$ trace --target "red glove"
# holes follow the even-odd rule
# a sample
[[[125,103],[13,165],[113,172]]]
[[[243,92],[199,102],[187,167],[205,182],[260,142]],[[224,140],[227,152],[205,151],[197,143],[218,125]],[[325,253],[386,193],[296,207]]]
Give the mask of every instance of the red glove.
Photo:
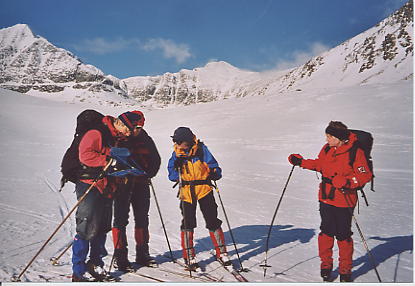
[[[288,158],[288,160],[292,165],[297,166],[301,166],[302,161],[303,157],[301,155],[297,154],[291,154]]]
[[[349,181],[346,177],[338,175],[332,179],[332,185],[336,188],[340,189],[348,186],[349,185]]]

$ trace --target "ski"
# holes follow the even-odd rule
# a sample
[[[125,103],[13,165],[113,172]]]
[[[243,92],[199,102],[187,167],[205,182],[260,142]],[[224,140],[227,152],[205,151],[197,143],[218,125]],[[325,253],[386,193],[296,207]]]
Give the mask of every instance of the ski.
[[[190,278],[196,280],[198,280],[204,282],[223,282],[222,279],[219,279],[209,274],[201,272],[196,272],[196,275],[198,276],[189,276],[188,274],[171,270],[170,269],[160,268],[159,269],[159,270],[167,273],[179,276],[185,278]]]
[[[168,282],[166,281],[149,275],[143,274],[133,271],[131,272],[126,272],[127,274],[131,274],[144,278],[154,281],[159,282]]]
[[[166,269],[162,268],[158,268],[161,270],[167,272],[174,272],[180,276],[189,278],[198,280],[197,279],[201,280],[205,282],[223,282],[223,277],[219,278],[216,277],[205,272],[194,271],[192,270],[197,276],[191,276],[187,274]],[[164,257],[168,258],[172,261],[169,262],[175,263],[182,267],[185,271],[189,271],[187,269],[187,265],[179,260],[175,259],[173,259],[169,256],[164,255]]]
[[[240,282],[248,282],[248,281],[244,276],[240,274],[241,273],[235,270],[230,271],[230,273]]]
[[[175,275],[181,277],[185,278],[189,278],[203,282],[217,282],[220,281],[216,278],[210,275],[204,275],[204,273],[197,273],[197,276],[191,276],[191,278],[188,274],[180,272],[175,271],[161,267],[160,268],[157,263],[157,267],[152,267],[146,266],[149,268],[153,268],[163,272]],[[139,268],[130,268],[126,271],[122,273],[129,274],[131,274],[135,275],[152,280],[159,282],[168,282],[150,275],[144,274],[137,272]]]
[[[234,269],[229,269],[230,266],[234,267],[233,266],[232,264],[227,266],[222,263],[220,262],[222,261],[217,260],[222,267],[227,271],[234,276],[235,279],[239,282],[248,282],[248,281],[241,273]]]
[[[144,278],[154,281],[159,282],[167,282],[163,280],[158,278],[151,275],[143,274],[136,271],[139,269],[129,268],[125,271],[117,270],[116,269],[114,273],[118,274],[116,276],[118,280],[118,281],[122,281],[121,276],[125,274],[130,274]]]

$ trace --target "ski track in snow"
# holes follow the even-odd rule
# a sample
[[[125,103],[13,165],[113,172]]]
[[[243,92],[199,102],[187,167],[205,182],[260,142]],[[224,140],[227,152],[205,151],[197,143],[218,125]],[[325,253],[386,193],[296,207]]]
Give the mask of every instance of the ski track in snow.
[[[189,126],[207,145],[223,169],[223,177],[218,184],[243,266],[250,271],[241,274],[251,282],[287,283],[302,282],[320,282],[317,243],[319,220],[317,193],[319,178],[314,172],[295,168],[271,232],[267,274],[265,279],[260,265],[264,262],[265,241],[271,219],[291,167],[286,160],[290,153],[300,153],[307,158],[315,158],[324,142],[323,130],[330,120],[342,120],[350,127],[371,131],[375,138],[373,153],[375,172],[375,193],[366,188],[369,208],[360,199],[360,214],[355,213],[372,253],[376,259],[382,280],[388,282],[413,282],[413,218],[412,119],[412,82],[396,84],[354,87],[341,90],[330,90],[281,96],[250,97],[196,105],[146,111],[146,129],[155,141],[162,158],[160,171],[153,181],[174,257],[181,258],[179,202],[176,197],[177,191],[167,179],[166,165],[172,151],[171,134],[179,126]],[[9,281],[12,276],[20,272],[76,202],[73,184],[68,183],[61,193],[57,191],[60,178],[59,169],[60,161],[73,136],[76,115],[84,109],[91,108],[115,116],[126,110],[121,108],[101,106],[65,104],[21,95],[8,91],[0,90],[2,104],[0,133],[7,134],[1,142],[0,160],[4,162],[0,178],[0,209],[1,221],[0,281]],[[51,266],[49,259],[60,254],[72,241],[75,231],[73,214],[22,277],[22,281],[39,282],[68,282],[71,271],[71,249],[60,258],[61,266]],[[199,281],[167,272],[186,272],[167,258],[169,251],[153,197],[150,212],[150,252],[165,270],[141,268],[137,272],[167,281],[195,283]],[[198,226],[195,230],[195,246],[198,259],[206,272],[227,282],[237,282],[232,275],[219,268],[213,257],[211,241],[200,211],[197,210]],[[353,275],[356,283],[378,282],[357,231],[353,225],[355,246]],[[218,198],[219,216],[222,221],[228,250],[235,265],[239,265],[228,228]],[[134,224],[131,212],[127,235],[130,247],[130,260],[134,260]],[[151,280],[131,274],[120,275],[124,282],[151,282]],[[111,235],[109,233],[106,246],[109,254],[104,260],[108,268],[113,250]],[[334,274],[338,282],[337,265],[338,249],[334,246]],[[24,129],[26,122],[31,122],[31,129]],[[16,113],[23,108],[25,113]]]

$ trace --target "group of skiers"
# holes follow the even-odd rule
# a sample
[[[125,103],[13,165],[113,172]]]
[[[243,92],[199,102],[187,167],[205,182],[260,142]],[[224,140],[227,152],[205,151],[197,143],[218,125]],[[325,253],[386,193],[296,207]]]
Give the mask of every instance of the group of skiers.
[[[98,281],[105,276],[103,257],[107,255],[105,245],[107,233],[111,230],[114,246],[114,264],[120,271],[127,271],[131,266],[128,256],[128,247],[126,229],[128,224],[130,204],[134,214],[135,262],[141,265],[148,266],[156,262],[149,254],[149,231],[150,181],[157,173],[160,167],[161,159],[154,142],[144,129],[145,118],[141,111],[128,111],[116,117],[108,116],[102,117],[102,126],[88,131],[83,135],[79,145],[79,160],[82,166],[76,186],[76,192],[78,199],[90,188],[88,195],[81,201],[76,214],[76,235],[74,239],[72,260],[73,266],[72,281],[79,282],[91,280],[84,274],[89,273]],[[352,281],[351,277],[353,246],[351,226],[352,215],[357,199],[356,190],[371,180],[372,174],[362,150],[358,148],[351,166],[350,161],[350,151],[356,140],[356,136],[343,123],[332,121],[326,129],[327,143],[320,152],[317,159],[304,159],[301,155],[291,154],[288,159],[292,165],[320,172],[322,176],[319,192],[321,222],[318,243],[319,254],[321,261],[321,275],[325,281],[330,277],[333,266],[333,245],[336,238],[339,249],[339,266],[340,280],[345,282]],[[168,177],[171,181],[179,183],[180,210],[182,215],[181,230],[181,242],[183,258],[188,268],[192,271],[198,267],[193,242],[193,232],[196,225],[196,206],[199,204],[214,247],[217,260],[225,265],[231,265],[227,251],[221,221],[218,217],[217,205],[214,198],[212,181],[219,180],[223,175],[218,163],[205,144],[198,139],[188,127],[178,127],[172,137],[174,149],[168,164]],[[122,149],[135,164],[144,171],[142,175],[126,172],[124,176],[104,175],[126,168],[122,161],[112,156],[114,148]]]

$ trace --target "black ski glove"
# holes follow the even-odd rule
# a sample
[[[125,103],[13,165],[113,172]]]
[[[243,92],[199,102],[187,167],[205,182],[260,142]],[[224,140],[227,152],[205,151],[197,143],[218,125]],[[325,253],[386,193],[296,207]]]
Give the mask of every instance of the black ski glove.
[[[301,166],[303,158],[301,155],[297,154],[291,154],[288,158],[289,161],[292,165],[297,166]]]
[[[211,180],[214,180],[215,181],[220,179],[221,177],[218,173],[217,171],[216,173],[216,168],[210,168],[210,170],[209,177],[207,177]]]
[[[182,165],[183,166],[187,159],[183,157],[177,157],[174,163],[174,168],[178,170],[181,169]]]

